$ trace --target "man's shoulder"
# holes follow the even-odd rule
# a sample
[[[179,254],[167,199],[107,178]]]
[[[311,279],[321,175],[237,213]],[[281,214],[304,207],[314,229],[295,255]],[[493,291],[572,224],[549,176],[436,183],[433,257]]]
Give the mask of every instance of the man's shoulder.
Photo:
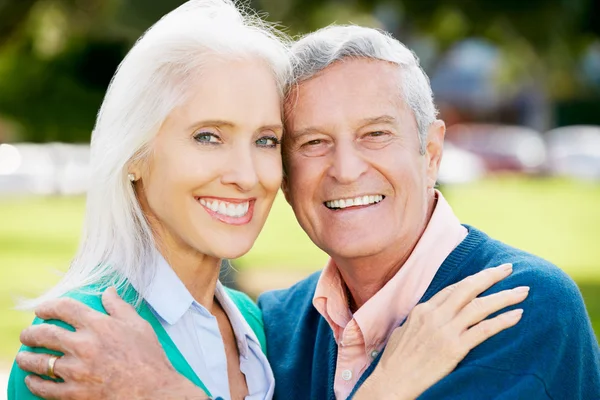
[[[277,290],[264,293],[258,299],[258,305],[262,311],[265,331],[267,336],[268,348],[274,346],[278,348],[292,345],[290,341],[294,332],[301,331],[305,333],[314,331],[319,323],[320,315],[312,305],[312,301],[320,274],[320,272],[317,272],[287,289]]]
[[[545,259],[492,238],[478,231],[485,238],[468,261],[456,281],[485,269],[508,263],[513,264],[513,273],[496,284],[481,295],[484,296],[521,286],[527,286],[531,289],[526,300],[519,304],[508,308],[522,308],[525,314],[516,326],[488,340],[489,344],[500,342],[504,338],[513,341],[517,338],[511,335],[516,333],[521,343],[530,345],[542,337],[556,345],[576,337],[581,338],[583,347],[596,344],[589,342],[594,336],[583,298],[577,284],[562,269]],[[533,341],[528,341],[528,337]]]
[[[513,273],[490,290],[494,292],[518,286],[531,286],[533,295],[538,290],[538,296],[534,296],[534,300],[540,301],[544,298],[559,295],[564,299],[581,299],[580,292],[575,282],[561,269],[550,261],[487,236],[470,261],[469,274],[475,273],[481,270],[493,267],[510,262],[513,266]]]
[[[275,290],[266,292],[260,295],[258,299],[258,306],[262,309],[263,314],[274,311],[284,311],[284,309],[288,312],[294,309],[301,309],[312,303],[312,299],[321,273],[321,271],[317,271],[306,278],[286,289]]]
[[[484,296],[520,286],[531,287],[526,301],[503,310],[522,308],[524,312],[522,318],[516,325],[493,336],[472,350],[459,365],[456,370],[426,392],[422,398],[439,398],[444,395],[453,398],[474,398],[470,394],[481,395],[481,388],[507,393],[507,398],[512,398],[512,393],[530,393],[534,384],[538,385],[537,394],[541,389],[552,398],[588,399],[590,393],[594,393],[600,382],[600,351],[580,292],[574,281],[556,265],[544,259],[491,238],[474,228],[468,227],[478,238],[477,244],[457,267],[460,272],[447,283],[454,283],[479,271],[506,263],[513,263],[513,273],[482,294]]]

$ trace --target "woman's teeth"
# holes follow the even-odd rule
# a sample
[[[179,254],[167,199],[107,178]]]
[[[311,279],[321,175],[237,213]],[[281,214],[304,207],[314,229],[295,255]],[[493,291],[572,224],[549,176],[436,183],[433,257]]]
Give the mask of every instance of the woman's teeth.
[[[366,195],[348,199],[343,199],[333,200],[325,202],[326,207],[333,209],[342,209],[355,206],[361,206],[375,204],[383,200],[384,195]]]
[[[249,209],[249,201],[242,203],[236,203],[236,204],[218,200],[208,200],[201,198],[199,201],[201,205],[202,205],[216,213],[227,216],[232,217],[242,217],[246,215]]]

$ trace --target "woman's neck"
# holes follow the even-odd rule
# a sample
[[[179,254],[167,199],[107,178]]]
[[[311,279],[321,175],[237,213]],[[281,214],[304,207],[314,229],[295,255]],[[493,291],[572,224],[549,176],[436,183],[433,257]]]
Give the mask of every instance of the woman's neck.
[[[221,259],[202,254],[192,249],[173,249],[170,245],[168,249],[158,248],[162,255],[196,301],[212,313],[214,305],[214,296],[220,270]]]

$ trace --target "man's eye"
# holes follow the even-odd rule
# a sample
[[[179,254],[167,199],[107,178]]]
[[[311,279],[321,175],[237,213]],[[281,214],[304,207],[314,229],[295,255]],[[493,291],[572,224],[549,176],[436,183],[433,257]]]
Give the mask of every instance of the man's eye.
[[[197,142],[204,143],[209,144],[207,143],[214,144],[218,143],[220,142],[220,138],[215,134],[207,132],[200,132],[196,134],[195,133],[194,138]]]
[[[256,144],[261,147],[273,148],[279,146],[280,142],[278,138],[273,136],[267,136],[261,138],[256,141]]]
[[[375,137],[377,137],[384,136],[386,133],[382,131],[376,131],[368,133],[368,136]]]
[[[318,145],[322,143],[322,140],[320,139],[313,139],[315,140],[311,140],[305,143],[306,146],[313,146]]]

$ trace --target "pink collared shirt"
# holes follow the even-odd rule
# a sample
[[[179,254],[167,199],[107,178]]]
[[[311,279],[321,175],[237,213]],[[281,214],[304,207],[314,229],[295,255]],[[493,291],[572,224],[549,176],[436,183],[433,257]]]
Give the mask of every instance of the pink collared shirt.
[[[336,399],[346,399],[362,374],[386,344],[392,332],[408,315],[421,298],[441,265],[448,256],[463,240],[468,232],[461,224],[440,192],[436,190],[437,202],[431,218],[422,236],[408,259],[393,278],[358,310],[352,315],[348,303],[345,287],[336,264],[331,259],[320,277],[313,300],[314,307],[328,321],[338,345],[338,354],[334,384]]]

